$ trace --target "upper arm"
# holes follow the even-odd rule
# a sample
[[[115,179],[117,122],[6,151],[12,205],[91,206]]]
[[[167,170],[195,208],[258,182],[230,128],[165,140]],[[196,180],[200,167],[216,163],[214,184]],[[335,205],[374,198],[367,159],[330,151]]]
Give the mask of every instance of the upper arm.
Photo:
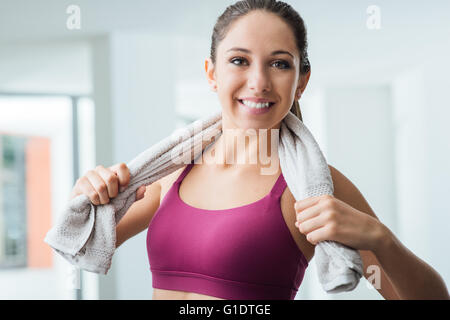
[[[334,197],[346,203],[356,209],[370,215],[378,220],[379,220],[370,206],[359,190],[357,188],[348,178],[335,168],[329,165],[329,167],[334,186]],[[399,297],[375,255],[371,250],[358,250],[361,256],[363,262],[364,276],[367,279],[374,275],[373,270],[367,268],[372,265],[377,266],[380,271],[380,289],[376,288],[379,293],[386,299],[399,299]],[[370,270],[370,273],[366,272]]]
[[[123,242],[141,232],[147,228],[154,214],[160,206],[160,200],[161,186],[160,179],[147,186],[144,197],[138,201],[134,202],[120,221],[116,228],[116,248],[120,246]]]

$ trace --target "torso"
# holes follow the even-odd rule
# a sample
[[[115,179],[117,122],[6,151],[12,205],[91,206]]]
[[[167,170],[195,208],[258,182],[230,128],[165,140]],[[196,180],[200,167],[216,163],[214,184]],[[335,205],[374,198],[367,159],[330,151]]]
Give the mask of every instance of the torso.
[[[180,186],[179,195],[184,202],[194,207],[211,210],[225,209],[239,207],[256,201],[266,196],[270,191],[282,169],[279,169],[278,174],[270,175],[262,175],[251,173],[247,175],[234,175],[227,172],[223,173],[217,172],[212,173],[210,168],[200,164],[196,164],[190,171],[183,180]],[[296,217],[293,208],[295,199],[287,186],[281,197],[280,202],[281,210],[286,224],[294,240],[298,247],[303,253],[308,262],[311,260],[314,254],[314,245],[308,242],[303,234],[299,232],[295,225]],[[154,300],[206,300],[210,299],[215,300],[223,300],[216,297],[190,292],[154,288],[153,297]],[[160,180],[161,186],[160,204],[173,184],[185,168],[183,167]],[[239,183],[246,180],[245,185]]]

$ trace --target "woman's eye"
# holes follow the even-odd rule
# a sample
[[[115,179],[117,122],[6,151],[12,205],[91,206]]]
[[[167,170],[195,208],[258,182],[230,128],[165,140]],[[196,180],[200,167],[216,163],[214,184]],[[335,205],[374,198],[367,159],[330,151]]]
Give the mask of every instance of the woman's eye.
[[[245,59],[241,58],[235,58],[231,60],[231,64],[232,63],[236,65],[239,66],[242,64],[240,63],[234,63],[237,61],[245,61]]]
[[[285,61],[275,61],[274,64],[280,64],[282,65],[281,69],[289,69],[290,67],[289,63]]]

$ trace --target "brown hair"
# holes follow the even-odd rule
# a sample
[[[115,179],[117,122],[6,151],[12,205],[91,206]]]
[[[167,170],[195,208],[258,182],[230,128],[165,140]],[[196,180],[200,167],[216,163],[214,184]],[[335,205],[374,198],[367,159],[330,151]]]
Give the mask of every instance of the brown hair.
[[[263,10],[275,14],[284,20],[290,26],[296,40],[297,47],[300,54],[300,76],[306,74],[310,69],[310,65],[307,52],[307,42],[306,27],[303,20],[296,10],[288,4],[281,1],[271,0],[244,0],[239,1],[232,5],[228,6],[219,18],[218,18],[213,30],[210,55],[211,60],[215,65],[216,59],[216,50],[218,45],[225,37],[232,23],[232,22],[254,10]],[[296,115],[303,122],[299,102],[295,99],[290,111]]]

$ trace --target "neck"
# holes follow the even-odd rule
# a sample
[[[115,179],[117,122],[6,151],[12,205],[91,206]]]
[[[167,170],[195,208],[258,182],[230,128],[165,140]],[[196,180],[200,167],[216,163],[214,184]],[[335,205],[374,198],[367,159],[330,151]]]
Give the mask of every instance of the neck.
[[[227,121],[222,119],[222,133],[213,144],[204,152],[203,157],[206,163],[212,165],[217,169],[239,171],[258,170],[263,174],[277,174],[279,165],[278,150],[279,133],[281,123],[271,128],[254,129],[250,128],[246,129],[233,126]]]

